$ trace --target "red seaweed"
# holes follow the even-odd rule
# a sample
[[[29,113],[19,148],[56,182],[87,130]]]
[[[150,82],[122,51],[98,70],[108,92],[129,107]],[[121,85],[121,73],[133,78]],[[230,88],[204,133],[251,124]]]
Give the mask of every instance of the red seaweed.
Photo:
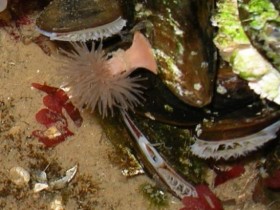
[[[61,114],[45,108],[39,111],[35,116],[37,121],[41,124],[46,126],[47,130],[44,131],[38,130],[33,131],[32,133],[35,137],[39,138],[39,141],[45,144],[46,147],[50,147],[54,146],[63,141],[69,136],[75,135],[66,127],[68,126],[66,118]]]
[[[59,88],[49,86],[44,84],[45,85],[42,85],[38,83],[32,83],[32,86],[37,89],[42,91],[48,94],[54,94],[58,89]]]
[[[77,127],[81,126],[83,120],[78,109],[72,104],[67,95],[63,90],[58,88],[40,84],[36,83],[32,83],[33,87],[44,92],[49,95],[44,96],[43,101],[44,105],[48,108],[43,108],[37,113],[35,117],[38,122],[48,128],[44,131],[38,130],[33,131],[32,134],[39,139],[39,141],[43,143],[46,147],[52,147],[63,141],[68,137],[75,134],[68,129],[68,124],[66,119],[62,112],[63,107],[64,108]]]
[[[68,103],[65,103],[63,108],[65,109],[67,113],[73,121],[74,123],[77,127],[81,127],[83,120],[78,109],[75,107],[74,106],[71,102],[66,102]]]
[[[59,130],[58,128],[59,133],[60,131],[59,135],[52,137],[46,135],[46,131],[36,130],[32,132],[32,136],[33,135],[38,138],[40,142],[41,142],[47,147],[51,147],[55,146],[60,143],[64,141],[67,137],[74,135],[74,133],[70,131],[67,127],[60,127],[63,129]]]
[[[245,169],[243,165],[234,165],[231,169],[227,170],[221,170],[217,168],[214,168],[214,170],[216,173],[217,174],[215,179],[214,184],[215,187],[231,179],[238,177],[245,172]]]
[[[43,101],[44,105],[50,109],[51,110],[58,113],[62,113],[62,108],[63,108],[60,102],[58,101],[56,96],[52,95],[46,95],[45,97],[44,95]]]
[[[55,112],[52,111],[48,109],[44,108],[43,108],[35,115],[36,121],[44,125],[48,128],[52,126],[54,126],[52,125],[58,122],[61,122],[62,125],[66,127],[68,126],[67,123],[66,119],[62,114]]]
[[[275,189],[279,190],[280,188],[280,169],[276,170],[275,170],[272,175],[264,179],[264,185],[269,188],[274,189]]]
[[[179,210],[224,210],[220,201],[216,196],[209,188],[208,186],[201,184],[202,185],[198,185],[195,187],[198,195],[198,197],[194,197],[188,196],[184,197],[182,201],[184,205],[184,207]]]
[[[81,127],[83,120],[78,109],[73,105],[68,96],[63,90],[58,88],[45,85],[43,85],[36,83],[32,83],[32,86],[37,89],[42,91],[48,94],[48,95],[44,97],[43,101],[45,106],[52,110],[57,112],[58,113],[62,113],[62,108],[64,108],[77,127]]]
[[[22,25],[29,25],[33,23],[32,19],[29,19],[31,18],[25,15],[23,16],[21,16],[15,21],[16,27],[20,27]]]
[[[199,198],[193,197],[184,197],[183,200],[184,207],[179,210],[207,210],[207,207],[201,202]]]

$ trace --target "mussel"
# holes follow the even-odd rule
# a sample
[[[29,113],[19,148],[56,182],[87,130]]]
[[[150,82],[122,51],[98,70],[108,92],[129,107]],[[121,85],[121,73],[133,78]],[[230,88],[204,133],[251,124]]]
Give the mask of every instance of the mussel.
[[[158,66],[158,75],[147,73],[143,67],[130,75],[135,78],[144,77],[149,79],[145,81],[136,79],[144,89],[140,91],[146,99],[142,105],[135,108],[136,113],[147,116],[151,119],[179,126],[186,126],[191,128],[197,141],[192,147],[195,154],[204,158],[212,157],[216,159],[235,157],[256,149],[274,137],[279,128],[279,115],[278,106],[259,97],[278,102],[280,86],[279,72],[272,67],[279,62],[275,58],[275,64],[271,65],[254,46],[259,46],[263,43],[262,38],[264,32],[269,38],[265,45],[276,49],[270,60],[274,58],[277,53],[278,10],[275,6],[267,0],[226,1],[222,0],[218,1],[211,0],[167,1],[160,0],[148,1],[112,1],[106,6],[106,1],[82,1],[54,0],[42,13],[37,21],[37,26],[53,39],[80,40],[107,38],[106,33],[94,32],[91,28],[101,29],[100,27],[113,33],[122,33],[120,41],[127,41],[123,37],[129,37],[130,31],[140,30],[149,40]],[[249,28],[259,20],[256,8],[264,3],[268,4],[268,9],[261,11],[268,11],[272,18],[265,19],[261,28],[243,31],[243,27]],[[267,132],[271,134],[263,141],[257,141],[255,136],[271,125],[275,125]],[[119,19],[123,22],[117,30],[109,24]],[[253,56],[259,59],[258,66],[249,60]],[[123,31],[119,32],[124,26],[127,18],[127,25]],[[274,29],[271,33],[267,35],[269,27]],[[250,17],[248,22],[241,20]],[[250,145],[250,149],[246,149],[246,145]]]
[[[141,8],[135,12],[135,17],[136,21],[140,22],[145,20],[151,23],[152,29],[146,33],[153,47],[157,61],[159,70],[159,76],[166,85],[179,99],[188,104],[195,107],[202,107],[210,103],[213,95],[213,83],[216,72],[216,53],[214,45],[212,41],[213,37],[213,30],[209,21],[211,17],[211,13],[214,8],[214,1],[150,1],[141,4]]]
[[[120,17],[121,9],[119,5],[116,1],[95,1],[87,0],[89,1],[63,0],[57,0],[51,2],[48,6],[41,14],[38,18],[36,22],[39,31],[43,34],[50,37],[51,39],[69,41],[85,41],[91,39],[97,39],[109,37],[118,32],[125,26],[126,21]]]
[[[136,110],[151,118],[165,123],[189,126],[197,124],[194,135],[197,140],[191,150],[200,157],[218,159],[222,158],[227,159],[244,155],[251,151],[255,150],[266,142],[276,137],[279,126],[279,119],[280,115],[278,103],[279,89],[279,73],[274,70],[272,66],[266,66],[268,62],[264,61],[261,67],[257,66],[261,61],[255,64],[248,60],[239,62],[245,48],[255,51],[243,29],[239,19],[237,1],[210,1],[164,2],[157,1],[156,5],[150,2],[141,4],[140,14],[135,14],[135,19],[149,21],[154,30],[147,30],[146,34],[154,48],[159,68],[159,76],[162,82],[167,86],[169,91],[149,76],[152,81],[145,92],[147,96],[143,106]],[[268,67],[267,74],[258,69],[263,66]],[[263,98],[274,101],[276,104],[259,98],[258,93]],[[218,48],[220,57],[216,53],[214,45]],[[201,68],[203,63],[208,63],[205,69]],[[262,54],[258,54],[258,58],[262,58]],[[251,4],[258,2],[252,0]],[[177,99],[171,97],[175,94]],[[269,86],[268,78],[271,78]],[[251,55],[249,51],[249,59]]]

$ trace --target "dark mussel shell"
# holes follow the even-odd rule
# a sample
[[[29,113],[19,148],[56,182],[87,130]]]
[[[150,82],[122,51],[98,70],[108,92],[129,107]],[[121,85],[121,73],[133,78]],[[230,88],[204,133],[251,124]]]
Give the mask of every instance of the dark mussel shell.
[[[159,75],[168,88],[182,101],[192,106],[199,107],[203,107],[211,102],[213,90],[213,85],[216,69],[216,59],[215,48],[212,41],[213,37],[213,28],[210,21],[211,13],[215,5],[213,0],[207,1],[203,0],[175,1],[156,0],[154,1],[141,1],[141,8],[135,15],[135,22],[147,21],[152,24],[151,30],[147,30],[147,34],[155,53],[159,70]]]
[[[38,18],[36,24],[40,29],[45,31],[63,33],[77,31],[100,26],[107,24],[115,20],[121,16],[122,12],[118,2],[114,0],[104,0],[100,1],[88,0],[54,0],[45,9]]]
[[[150,72],[139,70],[132,74],[131,76],[140,76],[146,78],[146,80],[142,81],[143,85],[145,88],[144,92],[144,96],[145,100],[141,106],[136,107],[135,112],[139,115],[145,116],[150,119],[169,124],[178,126],[182,126],[186,127],[193,126],[199,123],[207,114],[207,113],[204,109],[193,107],[184,103],[175,96],[162,81],[160,78]]]
[[[275,122],[279,121],[280,117],[280,111],[278,107],[272,103],[268,104],[261,101],[257,101],[242,108],[223,114],[219,113],[216,117],[214,116],[210,119],[204,120],[201,124],[199,135],[199,139],[204,139],[210,141],[217,141],[228,140],[246,136],[256,133],[262,130]]]
[[[219,116],[219,119],[226,115],[230,120],[231,118],[230,114],[245,107],[259,100],[259,98],[248,86],[247,82],[243,80],[233,73],[230,66],[224,63],[218,68],[218,73],[216,81],[216,85],[213,93],[214,95],[211,103],[203,108],[194,107],[187,104],[178,99],[169,89],[159,77],[149,72],[141,70],[135,72],[130,76],[140,76],[147,79],[141,84],[145,87],[144,94],[145,101],[143,101],[143,105],[135,108],[137,114],[165,123],[182,127],[191,127],[201,123],[203,119],[208,119]],[[260,111],[255,109],[254,113]]]
[[[236,110],[241,108],[259,99],[259,96],[256,95],[253,90],[249,89],[248,83],[233,72],[231,67],[228,63],[222,62],[220,57],[221,62],[217,71],[217,75],[213,99],[211,105],[213,111],[217,111],[222,114],[223,112],[227,113],[231,110]]]
[[[280,10],[280,1],[278,0],[270,0],[274,5],[279,12]]]

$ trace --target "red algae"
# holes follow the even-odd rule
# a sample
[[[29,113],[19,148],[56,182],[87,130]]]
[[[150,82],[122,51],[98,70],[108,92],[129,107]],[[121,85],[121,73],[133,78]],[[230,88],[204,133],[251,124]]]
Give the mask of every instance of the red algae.
[[[226,182],[227,181],[240,176],[241,175],[245,172],[245,169],[243,165],[234,165],[231,169],[225,170],[221,170],[217,168],[214,168],[214,170],[216,173],[217,174],[215,179],[214,184],[215,187],[221,184]]]
[[[58,113],[62,113],[62,108],[63,108],[59,102],[58,100],[57,102],[57,97],[53,95],[47,95],[43,97],[43,101],[44,105],[50,109],[51,110]]]
[[[32,136],[33,135],[38,138],[40,142],[41,142],[47,147],[52,147],[63,141],[68,137],[75,134],[68,129],[68,124],[66,119],[62,112],[63,109],[65,109],[67,113],[73,121],[76,126],[79,127],[82,125],[83,120],[78,109],[72,104],[67,95],[62,89],[57,88],[46,85],[42,85],[37,83],[32,83],[33,87],[44,92],[49,95],[44,96],[43,101],[44,105],[48,108],[43,108],[37,113],[35,117],[38,122],[46,127],[47,129],[43,131],[41,130],[36,130],[32,132]]]
[[[41,124],[45,125],[48,128],[52,126],[54,124],[58,122],[65,127],[67,127],[68,126],[66,118],[61,114],[57,113],[45,108],[42,108],[35,116],[36,120]]]
[[[67,127],[68,126],[66,118],[61,114],[57,113],[45,108],[46,109],[41,109],[36,115],[36,120],[41,124],[45,125],[48,129],[44,131],[38,130],[33,131],[32,133],[35,137],[39,138],[39,141],[43,143],[47,147],[52,147],[63,141],[68,137],[74,135]]]
[[[179,210],[224,210],[220,201],[216,196],[209,188],[207,185],[200,184],[195,187],[198,195],[198,197],[194,197],[188,196],[184,197],[182,201],[184,205],[184,207]]]
[[[21,16],[15,21],[16,27],[19,27],[23,25],[30,25],[34,23],[34,22],[30,17],[25,15],[26,16]]]
[[[45,84],[43,85],[42,85],[38,83],[32,83],[32,87],[33,87],[44,92],[48,94],[54,94],[58,89],[59,88],[49,86]]]
[[[43,98],[43,102],[45,106],[54,111],[62,114],[62,109],[63,107],[69,116],[73,121],[78,128],[82,125],[83,120],[78,109],[73,105],[68,96],[63,90],[58,88],[49,86],[47,85],[43,85],[36,83],[32,83],[32,86],[37,89],[42,91],[48,94],[48,95]]]
[[[272,175],[264,179],[264,185],[269,188],[274,189],[275,189],[279,190],[280,188],[280,169],[276,170],[275,170]]]

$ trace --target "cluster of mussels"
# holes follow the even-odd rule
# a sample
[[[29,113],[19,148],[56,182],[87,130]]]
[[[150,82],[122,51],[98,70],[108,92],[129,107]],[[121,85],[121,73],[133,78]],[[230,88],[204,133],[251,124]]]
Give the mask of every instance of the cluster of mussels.
[[[64,55],[64,59],[60,57],[63,64],[61,71],[65,78],[64,85],[69,92],[71,100],[81,107],[85,106],[93,111],[97,109],[103,117],[119,109],[125,124],[133,135],[140,158],[147,169],[156,172],[162,182],[166,184],[176,196],[181,198],[185,196],[197,196],[196,190],[181,178],[161,156],[167,157],[170,163],[184,176],[189,178],[195,167],[187,162],[198,161],[193,156],[205,159],[230,160],[247,155],[277,137],[280,126],[280,59],[279,54],[280,44],[280,3],[276,0],[199,0],[177,1],[154,0],[148,1],[141,0],[89,1],[54,0],[41,14],[37,20],[38,31],[54,40],[85,42],[81,44],[73,44],[74,51],[59,51]],[[163,149],[159,153],[152,143],[161,143]],[[96,40],[91,43],[84,44],[89,40]]]

